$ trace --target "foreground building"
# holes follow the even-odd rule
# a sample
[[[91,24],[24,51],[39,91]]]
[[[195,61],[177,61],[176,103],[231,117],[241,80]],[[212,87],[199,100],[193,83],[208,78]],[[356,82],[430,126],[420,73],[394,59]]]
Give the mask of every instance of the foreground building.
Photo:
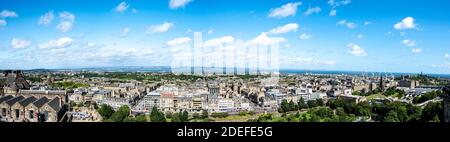
[[[0,121],[3,122],[57,122],[61,121],[67,109],[66,105],[68,102],[67,92],[63,90],[29,90],[29,84],[26,80],[22,75],[21,71],[5,71],[5,77],[0,78],[0,86],[2,93],[0,93]]]

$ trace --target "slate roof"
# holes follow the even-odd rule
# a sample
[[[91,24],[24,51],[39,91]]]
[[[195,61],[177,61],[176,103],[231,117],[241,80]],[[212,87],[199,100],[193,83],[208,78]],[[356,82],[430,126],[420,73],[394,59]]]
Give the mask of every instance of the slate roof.
[[[13,98],[13,96],[9,95],[8,96],[4,96],[0,98],[0,103],[1,103],[8,100]]]
[[[49,100],[48,98],[44,97],[41,98],[37,100],[38,101],[33,102],[33,106],[34,105],[39,108],[46,104]]]
[[[32,96],[33,97],[29,97],[19,102],[20,105],[24,107],[31,103],[32,103],[37,100],[36,98]]]
[[[22,96],[17,96],[17,97],[10,99],[7,101],[6,102],[9,106],[13,105],[15,103],[24,99],[24,97]]]
[[[53,110],[58,111],[62,108],[60,106],[61,101],[60,103],[60,98],[58,97],[56,97],[47,104],[53,109]]]

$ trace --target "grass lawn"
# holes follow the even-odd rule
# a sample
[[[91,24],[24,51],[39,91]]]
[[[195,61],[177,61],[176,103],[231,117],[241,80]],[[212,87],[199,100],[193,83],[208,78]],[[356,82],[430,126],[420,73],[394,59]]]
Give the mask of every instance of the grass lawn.
[[[246,121],[250,119],[258,118],[260,115],[261,114],[256,114],[254,115],[242,115],[244,116],[238,115],[231,115],[224,118],[218,118],[210,117],[210,119],[214,120],[216,122],[239,122]]]
[[[386,98],[386,96],[382,95],[380,94],[382,93],[376,93],[378,94],[374,94],[366,97],[369,101],[370,100],[378,98]]]

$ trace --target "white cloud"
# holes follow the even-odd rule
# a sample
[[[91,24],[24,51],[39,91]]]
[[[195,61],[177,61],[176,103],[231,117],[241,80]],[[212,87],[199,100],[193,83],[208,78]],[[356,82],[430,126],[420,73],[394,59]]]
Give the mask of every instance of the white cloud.
[[[346,26],[351,29],[357,28],[356,27],[357,25],[353,23],[347,23]]]
[[[279,37],[269,37],[266,35],[268,34],[264,32],[262,33],[252,40],[251,41],[252,44],[267,46],[280,43],[282,42],[286,42],[287,40],[285,38]]]
[[[124,12],[129,8],[129,4],[126,2],[124,1],[122,2],[117,6],[114,8],[114,11],[119,13],[123,13]]]
[[[177,9],[183,7],[189,3],[193,1],[194,0],[170,0],[169,4],[169,8],[172,9]]]
[[[422,52],[422,49],[420,48],[412,48],[412,52],[414,53],[418,53]]]
[[[337,21],[337,25],[343,25],[347,23],[347,21],[346,20],[342,20],[338,22]]]
[[[57,29],[64,33],[65,32],[67,32],[71,30],[72,29],[75,18],[75,15],[71,13],[67,12],[61,12],[59,15],[60,19],[61,19],[59,24],[57,25]]]
[[[189,28],[190,29],[187,29],[186,33],[191,33],[193,30]]]
[[[349,28],[352,29],[356,28],[357,26],[355,23],[349,22],[345,20],[342,20],[338,22],[337,21],[337,25],[344,25]]]
[[[407,39],[406,39],[401,42],[407,46],[410,46],[411,47],[416,45],[415,41]]]
[[[393,33],[391,31],[387,31],[389,32],[385,33],[385,35],[391,35]]]
[[[169,41],[167,43],[168,46],[175,46],[185,44],[187,44],[192,40],[188,37],[183,37],[179,38],[176,38]]]
[[[337,10],[333,9],[329,12],[329,16],[336,16],[337,12]]]
[[[301,64],[316,64],[331,65],[336,64],[336,61],[332,60],[320,60],[312,58],[296,57],[288,57],[284,56],[280,58],[283,61],[288,63]]]
[[[450,69],[450,62],[446,63],[440,64],[433,64],[432,67],[439,68]]]
[[[94,43],[91,42],[86,45],[89,47],[93,47],[98,46],[96,45],[98,44]]]
[[[358,38],[362,38],[365,37],[361,34],[358,34],[357,37]]]
[[[38,21],[38,24],[41,25],[47,25],[51,23],[53,21],[54,17],[53,11],[50,11],[41,16],[40,17]]]
[[[15,38],[13,38],[11,42],[11,47],[16,48],[24,48],[28,47],[31,43],[31,41],[21,39]]]
[[[210,31],[209,29],[207,33],[210,34],[214,33],[214,32],[211,28]]]
[[[367,22],[364,22],[365,27],[366,26],[371,24],[373,22],[369,21],[365,21]]]
[[[285,44],[285,47],[290,48],[292,46],[289,44]]]
[[[349,43],[351,44],[346,45],[352,49],[347,53],[354,55],[355,56],[367,56],[367,54],[360,46],[353,43]]]
[[[334,0],[329,0],[327,3],[332,7],[334,8],[337,7],[346,5],[351,3],[351,0],[347,0],[337,1],[337,2]]]
[[[160,33],[168,31],[169,29],[173,27],[173,23],[167,22],[162,23],[164,24],[157,25],[153,25],[147,28],[146,34],[147,33],[149,34],[154,33]]]
[[[3,10],[0,14],[0,26],[6,26],[7,24],[6,18],[14,18],[19,16],[13,11],[7,10]]]
[[[137,9],[133,8],[132,11],[134,13],[138,13],[139,11]]]
[[[13,11],[7,10],[3,10],[0,14],[0,18],[13,18],[18,17],[17,13]]]
[[[126,28],[125,28],[122,30],[121,37],[127,37],[130,30],[128,27]]]
[[[394,28],[398,30],[407,29],[414,29],[416,28],[415,19],[411,17],[407,17],[405,18],[400,22],[399,22],[394,25]]]
[[[62,38],[54,40],[51,40],[45,43],[39,45],[39,47],[43,49],[48,48],[62,48],[70,46],[73,42],[73,39],[69,37],[62,37]]]
[[[69,12],[64,11],[63,13],[62,11],[59,15],[62,20],[68,21],[72,21],[72,23],[75,19],[75,15]]]
[[[64,22],[61,22],[57,25],[57,29],[64,33],[65,32],[71,31],[69,30],[73,27],[73,23],[68,21],[62,21]]]
[[[310,34],[304,33],[300,35],[300,39],[303,40],[307,40],[312,38],[312,35]]]
[[[303,3],[299,2],[294,2],[296,3],[288,3],[278,8],[272,9],[270,10],[269,17],[277,18],[281,18],[290,16],[294,16],[296,14],[298,6],[299,6]]]
[[[324,61],[320,60],[315,61],[320,64],[324,64],[329,65],[336,64],[336,61],[332,60],[326,60]]]
[[[277,27],[274,29],[270,30],[268,34],[277,35],[277,34],[281,34],[289,32],[290,32],[294,31],[293,32],[297,31],[297,30],[299,27],[300,26],[296,23],[291,23],[281,26]]]
[[[5,20],[1,19],[0,20],[0,26],[4,26],[8,24],[7,23]]]
[[[223,36],[223,37],[212,39],[204,42],[204,47],[219,47],[225,45],[223,44],[228,44],[234,42],[234,37],[230,36]]]
[[[450,58],[450,54],[446,53],[445,52],[444,58]]]
[[[313,8],[309,8],[302,14],[306,16],[313,14],[313,13],[317,13],[321,12],[321,8],[319,7],[311,7]]]

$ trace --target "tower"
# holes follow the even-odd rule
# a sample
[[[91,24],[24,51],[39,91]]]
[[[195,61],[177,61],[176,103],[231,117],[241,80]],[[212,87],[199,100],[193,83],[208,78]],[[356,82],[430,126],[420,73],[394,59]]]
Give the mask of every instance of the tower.
[[[381,91],[384,91],[384,84],[385,86],[383,79],[383,77],[380,73],[380,83],[379,84]]]

